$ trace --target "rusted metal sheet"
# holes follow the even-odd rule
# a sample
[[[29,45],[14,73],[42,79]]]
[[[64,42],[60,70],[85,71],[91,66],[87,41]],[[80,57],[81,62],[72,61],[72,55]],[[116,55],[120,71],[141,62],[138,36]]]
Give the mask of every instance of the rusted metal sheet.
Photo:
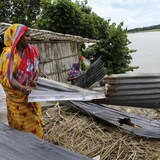
[[[30,133],[20,131],[12,129],[1,122],[0,123],[0,159],[3,160],[91,160],[91,159],[77,153],[73,152],[70,151],[66,149],[55,145],[46,141],[42,140],[38,138],[34,135]]]
[[[59,101],[70,100],[85,101],[89,101],[89,100],[105,98],[105,94],[102,92],[93,91],[85,89],[83,89],[79,87],[71,85],[67,85],[67,84],[44,78],[39,77],[38,80],[37,85],[38,83],[38,88],[32,91],[32,92],[28,97],[28,101],[31,102],[35,102],[52,101]]]
[[[90,86],[96,82],[96,81],[100,81],[104,76],[105,74],[101,58],[100,56],[94,63],[92,63],[88,70],[78,78],[76,82],[73,84],[76,86],[83,87],[81,88],[86,88]]]
[[[137,107],[156,108],[160,108],[160,74],[156,74],[150,73],[152,74],[119,74],[107,76],[105,76],[104,80],[106,84],[106,90],[107,104],[117,105],[130,106]]]
[[[126,130],[131,132],[139,136],[143,136],[144,137],[160,139],[160,121],[150,119],[133,114],[120,111],[106,107],[103,106],[103,105],[87,102],[65,101],[65,104],[69,106],[71,106],[77,109],[77,108],[88,113],[97,117],[105,121],[115,125]]]

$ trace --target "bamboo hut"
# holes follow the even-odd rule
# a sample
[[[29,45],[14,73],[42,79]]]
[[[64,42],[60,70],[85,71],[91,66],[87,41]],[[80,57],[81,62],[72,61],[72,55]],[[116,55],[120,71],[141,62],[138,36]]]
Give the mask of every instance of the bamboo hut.
[[[78,36],[66,34],[57,33],[50,31],[45,30],[41,30],[30,28],[30,31],[32,39],[31,43],[38,47],[39,53],[40,68],[41,70],[41,76],[46,76],[57,81],[63,82],[67,82],[67,73],[73,63],[79,61],[80,51],[80,45],[84,43],[94,43],[97,41]],[[4,31],[12,24],[4,23],[0,23],[0,35],[3,35]],[[0,47],[2,47],[3,41],[1,37],[0,40]]]

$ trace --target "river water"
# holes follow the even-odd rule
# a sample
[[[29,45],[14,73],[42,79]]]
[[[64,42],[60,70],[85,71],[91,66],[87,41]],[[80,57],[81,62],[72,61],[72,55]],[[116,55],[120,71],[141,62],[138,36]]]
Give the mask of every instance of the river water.
[[[129,46],[130,49],[135,49],[138,51],[131,54],[133,59],[130,65],[133,66],[139,66],[139,69],[133,70],[135,71],[131,73],[160,73],[160,32],[156,31],[157,32],[142,32],[138,33],[128,34],[128,38],[131,42],[131,44]]]

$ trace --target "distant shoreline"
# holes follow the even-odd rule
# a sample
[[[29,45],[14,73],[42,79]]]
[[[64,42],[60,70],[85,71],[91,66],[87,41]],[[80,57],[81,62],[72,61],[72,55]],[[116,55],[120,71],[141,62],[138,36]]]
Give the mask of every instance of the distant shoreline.
[[[141,31],[143,30],[139,31],[129,31],[127,34],[139,33],[143,32],[141,33],[146,32],[158,32],[156,31],[160,32],[160,29],[152,29],[150,30],[145,30]]]
[[[128,33],[132,33],[135,32],[133,33],[142,32],[149,32],[160,31],[160,24],[158,25],[154,25],[146,27],[136,28],[132,29],[128,29]]]

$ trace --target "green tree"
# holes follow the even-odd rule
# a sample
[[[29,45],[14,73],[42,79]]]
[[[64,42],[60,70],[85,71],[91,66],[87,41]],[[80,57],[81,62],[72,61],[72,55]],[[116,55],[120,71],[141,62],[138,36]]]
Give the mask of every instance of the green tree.
[[[79,6],[77,7],[81,8],[81,11],[87,14],[91,14],[92,12],[92,8],[86,4],[88,4],[88,1],[86,0],[82,1],[76,0],[75,3]]]
[[[77,1],[74,3],[70,0],[54,0],[53,3],[49,0],[42,0],[42,10],[41,15],[37,23],[37,27],[41,29],[45,29],[50,30],[56,32],[72,34],[94,39],[99,39],[103,36],[103,32],[109,25],[108,21],[106,21],[102,18],[97,15],[96,13],[92,12],[92,8],[87,5],[87,1]]]
[[[76,35],[80,35],[82,34],[81,30],[82,31],[83,16],[81,11],[79,7],[74,3],[70,0],[56,0],[52,3],[48,1],[44,0],[42,2],[42,12],[38,22],[38,27],[42,29],[45,29],[57,32]]]
[[[19,23],[26,24],[30,27],[34,24],[40,12],[40,0],[1,0],[0,5],[0,12],[1,22],[14,23]]]
[[[130,54],[136,51],[137,50],[131,49],[129,49],[128,46],[131,42],[128,40],[127,35],[127,29],[123,29],[123,22],[121,22],[116,28],[116,24],[114,23],[108,28],[107,28],[106,32],[103,32],[103,38],[98,41],[97,43],[90,47],[86,50],[86,57],[88,57],[88,58],[92,56],[94,57],[93,61],[99,57],[100,55],[104,64],[105,70],[107,74],[115,74],[124,73],[128,71],[134,71],[132,70],[138,68],[136,67],[132,67],[128,65],[131,63],[132,58]]]
[[[9,0],[8,1],[6,0],[1,0],[0,3],[0,22],[5,22],[9,23],[10,21],[9,22],[11,13],[10,4],[9,6],[10,2]]]
[[[130,62],[131,62],[132,58],[130,54],[136,50],[131,50],[127,47],[130,43],[127,37],[127,29],[123,29],[123,23],[120,23],[118,26],[114,23],[110,24],[112,20],[106,20],[97,15],[96,13],[92,12],[92,8],[87,5],[87,0],[81,1],[77,0],[74,4],[71,0],[54,0],[52,4],[50,0],[42,0],[42,11],[37,24],[39,28],[67,34],[78,35],[84,37],[98,40],[97,43],[82,53],[87,57],[94,53],[95,58],[102,57],[102,61],[104,62],[104,66],[107,74],[116,73],[124,73],[128,71],[131,71],[136,68],[129,66]]]
[[[89,2],[86,0],[82,1],[76,0],[76,2],[75,2],[81,10],[81,11],[83,14],[83,28],[82,26],[83,32],[82,30],[83,35],[81,36],[83,36],[94,39],[100,39],[104,36],[103,35],[104,30],[109,27],[109,21],[105,20],[96,14],[97,13],[92,12],[92,8],[86,4]]]

